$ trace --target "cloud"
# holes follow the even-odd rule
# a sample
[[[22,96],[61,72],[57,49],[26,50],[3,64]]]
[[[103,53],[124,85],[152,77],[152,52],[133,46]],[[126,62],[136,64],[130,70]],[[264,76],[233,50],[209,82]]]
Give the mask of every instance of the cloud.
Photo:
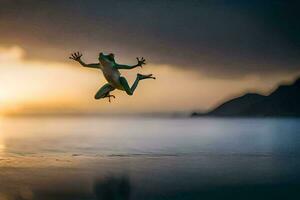
[[[1,64],[3,62],[10,62],[12,60],[20,60],[24,57],[25,53],[23,49],[18,46],[13,46],[9,48],[6,48],[0,47],[0,60]]]
[[[147,2],[133,1],[90,1],[76,0],[71,2],[54,0],[55,1],[7,1],[0,9],[1,17],[0,23],[2,28],[0,41],[7,45],[12,43],[21,45],[29,53],[28,58],[34,58],[64,61],[68,53],[73,50],[81,50],[92,57],[101,50],[115,52],[118,58],[124,62],[128,62],[130,58],[142,55],[148,58],[149,62],[155,65],[168,65],[180,68],[188,68],[213,77],[232,78],[251,74],[265,76],[275,74],[299,72],[300,61],[299,57],[300,49],[298,18],[300,17],[297,8],[298,3],[294,1],[253,1],[249,2],[239,1],[151,1]]]

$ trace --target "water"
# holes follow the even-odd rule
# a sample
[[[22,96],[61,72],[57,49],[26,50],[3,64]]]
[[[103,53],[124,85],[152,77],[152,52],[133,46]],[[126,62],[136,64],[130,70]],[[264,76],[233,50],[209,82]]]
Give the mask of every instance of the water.
[[[300,197],[300,123],[300,119],[230,119],[214,118],[186,119],[148,118],[135,118],[73,117],[65,118],[45,117],[43,118],[2,118],[0,124],[0,199],[109,199],[219,199],[223,198],[238,199],[296,199]]]

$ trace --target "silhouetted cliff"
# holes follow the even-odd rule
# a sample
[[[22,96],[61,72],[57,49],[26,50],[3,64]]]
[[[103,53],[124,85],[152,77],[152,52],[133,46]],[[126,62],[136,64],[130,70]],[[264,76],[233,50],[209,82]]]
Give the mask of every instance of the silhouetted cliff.
[[[207,113],[202,114],[200,113],[193,113],[192,116],[255,116],[259,117],[264,116],[281,116],[300,117],[300,78],[290,85],[283,85],[279,86],[276,90],[269,95],[265,96],[259,94],[249,93],[239,97],[230,100],[222,104],[213,110]]]

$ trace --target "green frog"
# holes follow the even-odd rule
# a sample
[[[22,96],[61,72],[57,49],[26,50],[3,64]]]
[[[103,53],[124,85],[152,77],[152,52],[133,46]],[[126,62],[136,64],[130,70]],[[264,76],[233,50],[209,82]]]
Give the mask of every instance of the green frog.
[[[119,64],[115,62],[115,57],[113,53],[108,54],[100,53],[98,59],[100,63],[95,63],[87,64],[81,60],[82,54],[77,52],[71,54],[69,58],[78,62],[84,67],[100,69],[108,83],[101,87],[95,95],[95,99],[108,98],[111,103],[111,98],[115,98],[115,96],[110,94],[113,90],[117,89],[125,91],[128,95],[132,95],[137,87],[140,80],[149,79],[156,79],[152,74],[144,75],[138,73],[134,82],[132,86],[130,87],[125,77],[121,76],[120,69],[132,69],[137,67],[141,67],[146,64],[145,60],[143,57],[139,59],[137,56],[137,65],[127,65]]]

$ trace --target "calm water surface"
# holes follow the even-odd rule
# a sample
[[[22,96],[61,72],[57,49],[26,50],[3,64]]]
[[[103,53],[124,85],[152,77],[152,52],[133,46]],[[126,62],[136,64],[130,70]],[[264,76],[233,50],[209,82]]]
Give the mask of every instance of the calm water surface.
[[[0,118],[0,200],[21,199],[85,199],[198,199],[298,199],[300,188],[300,119],[224,119],[220,118],[182,119],[152,118],[124,118],[82,117],[58,118]]]

